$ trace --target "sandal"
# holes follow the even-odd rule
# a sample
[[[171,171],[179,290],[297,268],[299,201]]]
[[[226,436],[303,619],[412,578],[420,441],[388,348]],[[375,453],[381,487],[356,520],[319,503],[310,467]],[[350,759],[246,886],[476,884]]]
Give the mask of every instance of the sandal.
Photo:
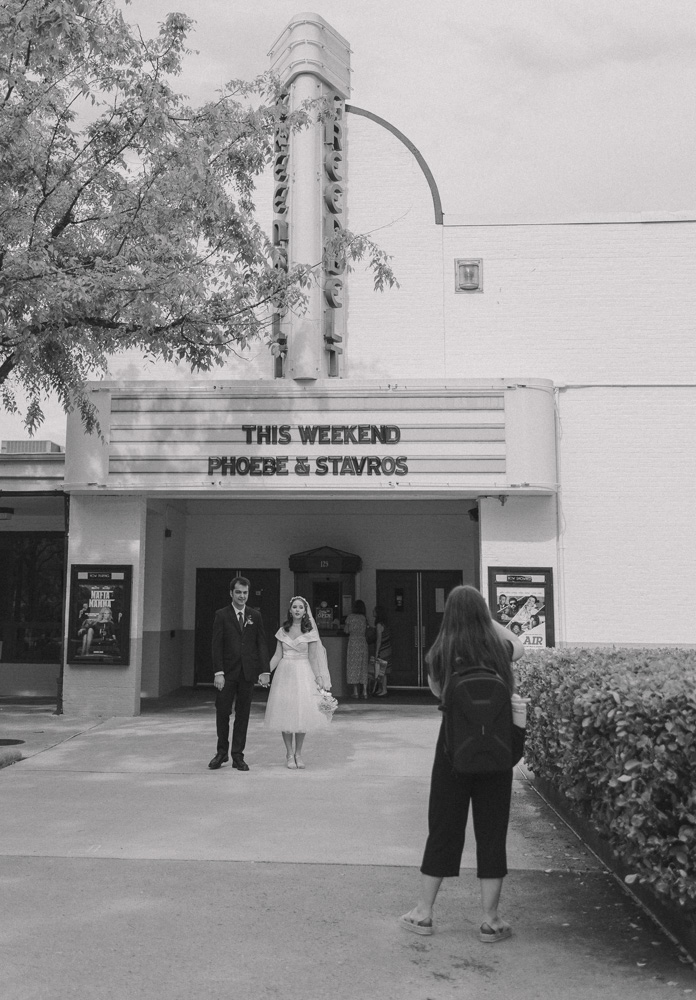
[[[427,918],[421,921],[416,921],[411,918],[409,912],[399,918],[399,924],[405,929],[415,934],[428,936],[433,934],[433,926],[431,918]]]
[[[295,769],[296,765],[294,753],[288,753],[286,756],[286,767],[289,769]]]
[[[505,924],[498,928],[492,928],[489,924],[485,923],[481,925],[479,932],[479,940],[485,943],[496,943],[508,939],[512,934],[512,930],[510,926]]]
[[[297,769],[305,769],[305,765],[300,755],[295,752],[294,758]]]

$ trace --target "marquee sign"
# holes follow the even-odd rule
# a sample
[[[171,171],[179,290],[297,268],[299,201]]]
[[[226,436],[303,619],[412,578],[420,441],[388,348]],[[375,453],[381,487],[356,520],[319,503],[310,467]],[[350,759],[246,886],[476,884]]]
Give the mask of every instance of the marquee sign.
[[[344,455],[272,455],[264,454],[255,456],[241,455],[208,456],[208,476],[286,476],[293,474],[300,476],[382,476],[407,476],[408,468],[406,456]],[[302,446],[320,444],[397,444],[401,438],[400,428],[393,425],[299,425],[295,429],[288,424],[259,426],[245,423],[241,428],[246,436],[246,443],[264,446],[291,445],[294,441]]]
[[[246,490],[351,488],[376,490],[398,486],[414,488],[497,485],[504,482],[506,464],[504,395],[500,390],[465,394],[438,388],[425,395],[405,398],[372,390],[337,392],[331,395],[288,388],[280,393],[276,382],[261,395],[257,388],[242,386],[196,391],[119,392],[112,398],[108,483],[122,486],[138,484],[145,488],[208,488]]]
[[[365,494],[397,489],[401,492],[465,492],[468,496],[519,492],[546,496],[556,491],[554,400],[550,384],[508,385],[501,380],[454,381],[446,386],[415,383],[397,390],[374,383],[335,382],[302,388],[289,383],[222,382],[192,386],[170,383],[99,383],[98,397],[102,439],[84,437],[78,419],[69,424],[69,434],[80,434],[66,466],[65,490],[143,490],[149,493],[227,492],[241,494],[293,491]]]
[[[338,216],[343,213],[344,189],[342,184],[344,151],[343,122],[346,104],[337,93],[332,95],[334,118],[325,124],[324,131],[325,152],[323,165],[324,169],[324,234],[327,245],[341,233],[343,226]],[[343,308],[343,280],[341,276],[345,270],[345,261],[325,252],[324,257],[324,288],[323,333],[326,348],[329,353],[329,377],[339,376],[339,355],[343,353],[340,345],[343,341],[341,321],[336,311]]]

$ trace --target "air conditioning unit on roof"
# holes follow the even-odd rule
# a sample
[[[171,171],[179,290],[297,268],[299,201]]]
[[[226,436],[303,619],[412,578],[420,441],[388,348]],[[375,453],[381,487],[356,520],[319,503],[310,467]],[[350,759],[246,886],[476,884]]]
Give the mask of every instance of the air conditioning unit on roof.
[[[32,440],[4,440],[0,447],[0,452],[7,455],[14,454],[47,454],[62,453],[64,449],[60,446],[50,441]]]

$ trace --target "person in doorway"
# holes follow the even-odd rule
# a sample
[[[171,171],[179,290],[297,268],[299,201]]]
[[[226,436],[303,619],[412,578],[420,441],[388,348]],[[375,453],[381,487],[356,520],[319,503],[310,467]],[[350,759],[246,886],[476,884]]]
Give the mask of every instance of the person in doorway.
[[[331,718],[319,710],[319,692],[331,689],[331,682],[325,651],[307,601],[299,595],[291,599],[286,620],[276,634],[277,646],[270,663],[270,671],[275,672],[264,719],[264,729],[281,732],[286,752],[286,768],[305,770],[305,765],[301,755],[306,732],[327,728]]]
[[[387,678],[391,667],[392,649],[392,643],[391,632],[388,626],[384,607],[378,605],[374,610],[375,632],[375,696],[380,697],[387,696]]]
[[[230,584],[231,604],[216,612],[213,626],[212,653],[216,699],[217,752],[208,765],[210,769],[217,769],[229,759],[230,750],[229,739],[230,719],[233,707],[235,714],[231,748],[232,766],[241,771],[248,771],[249,767],[244,758],[248,723],[254,686],[262,674],[268,677],[269,657],[263,621],[260,611],[247,607],[250,583],[245,577],[235,577]]]
[[[352,698],[360,698],[360,691],[362,687],[362,697],[366,699],[368,695],[368,671],[369,651],[366,636],[368,625],[365,605],[362,600],[356,600],[353,604],[352,612],[346,617],[344,628],[349,637],[347,648],[346,680],[348,685],[352,686]]]
[[[477,874],[480,881],[482,916],[478,939],[488,944],[501,941],[511,936],[511,928],[499,915],[498,910],[504,876],[507,872],[506,841],[512,790],[512,767],[505,771],[466,775],[456,772],[447,757],[444,742],[444,718],[437,742],[431,780],[428,821],[429,831],[421,868],[420,894],[416,906],[400,918],[400,926],[411,932],[427,936],[433,933],[433,907],[443,878],[459,876],[470,802],[472,806],[476,842]],[[457,586],[448,596],[439,634],[427,655],[429,685],[436,697],[441,698],[453,670],[482,665],[496,671],[509,689],[513,704],[513,760],[521,758],[526,720],[526,703],[514,693],[514,679],[511,661],[524,655],[524,647],[517,638],[492,619],[482,595],[472,586]]]

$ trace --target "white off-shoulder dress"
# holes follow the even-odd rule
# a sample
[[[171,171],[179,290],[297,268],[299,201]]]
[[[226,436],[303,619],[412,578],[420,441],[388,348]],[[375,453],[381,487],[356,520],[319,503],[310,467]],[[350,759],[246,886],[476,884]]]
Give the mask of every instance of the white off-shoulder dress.
[[[280,732],[307,732],[328,727],[331,718],[318,709],[318,688],[309,658],[308,643],[320,640],[316,630],[304,633],[293,639],[281,628],[274,637],[282,643],[282,658],[275,669],[264,718],[264,728]]]

